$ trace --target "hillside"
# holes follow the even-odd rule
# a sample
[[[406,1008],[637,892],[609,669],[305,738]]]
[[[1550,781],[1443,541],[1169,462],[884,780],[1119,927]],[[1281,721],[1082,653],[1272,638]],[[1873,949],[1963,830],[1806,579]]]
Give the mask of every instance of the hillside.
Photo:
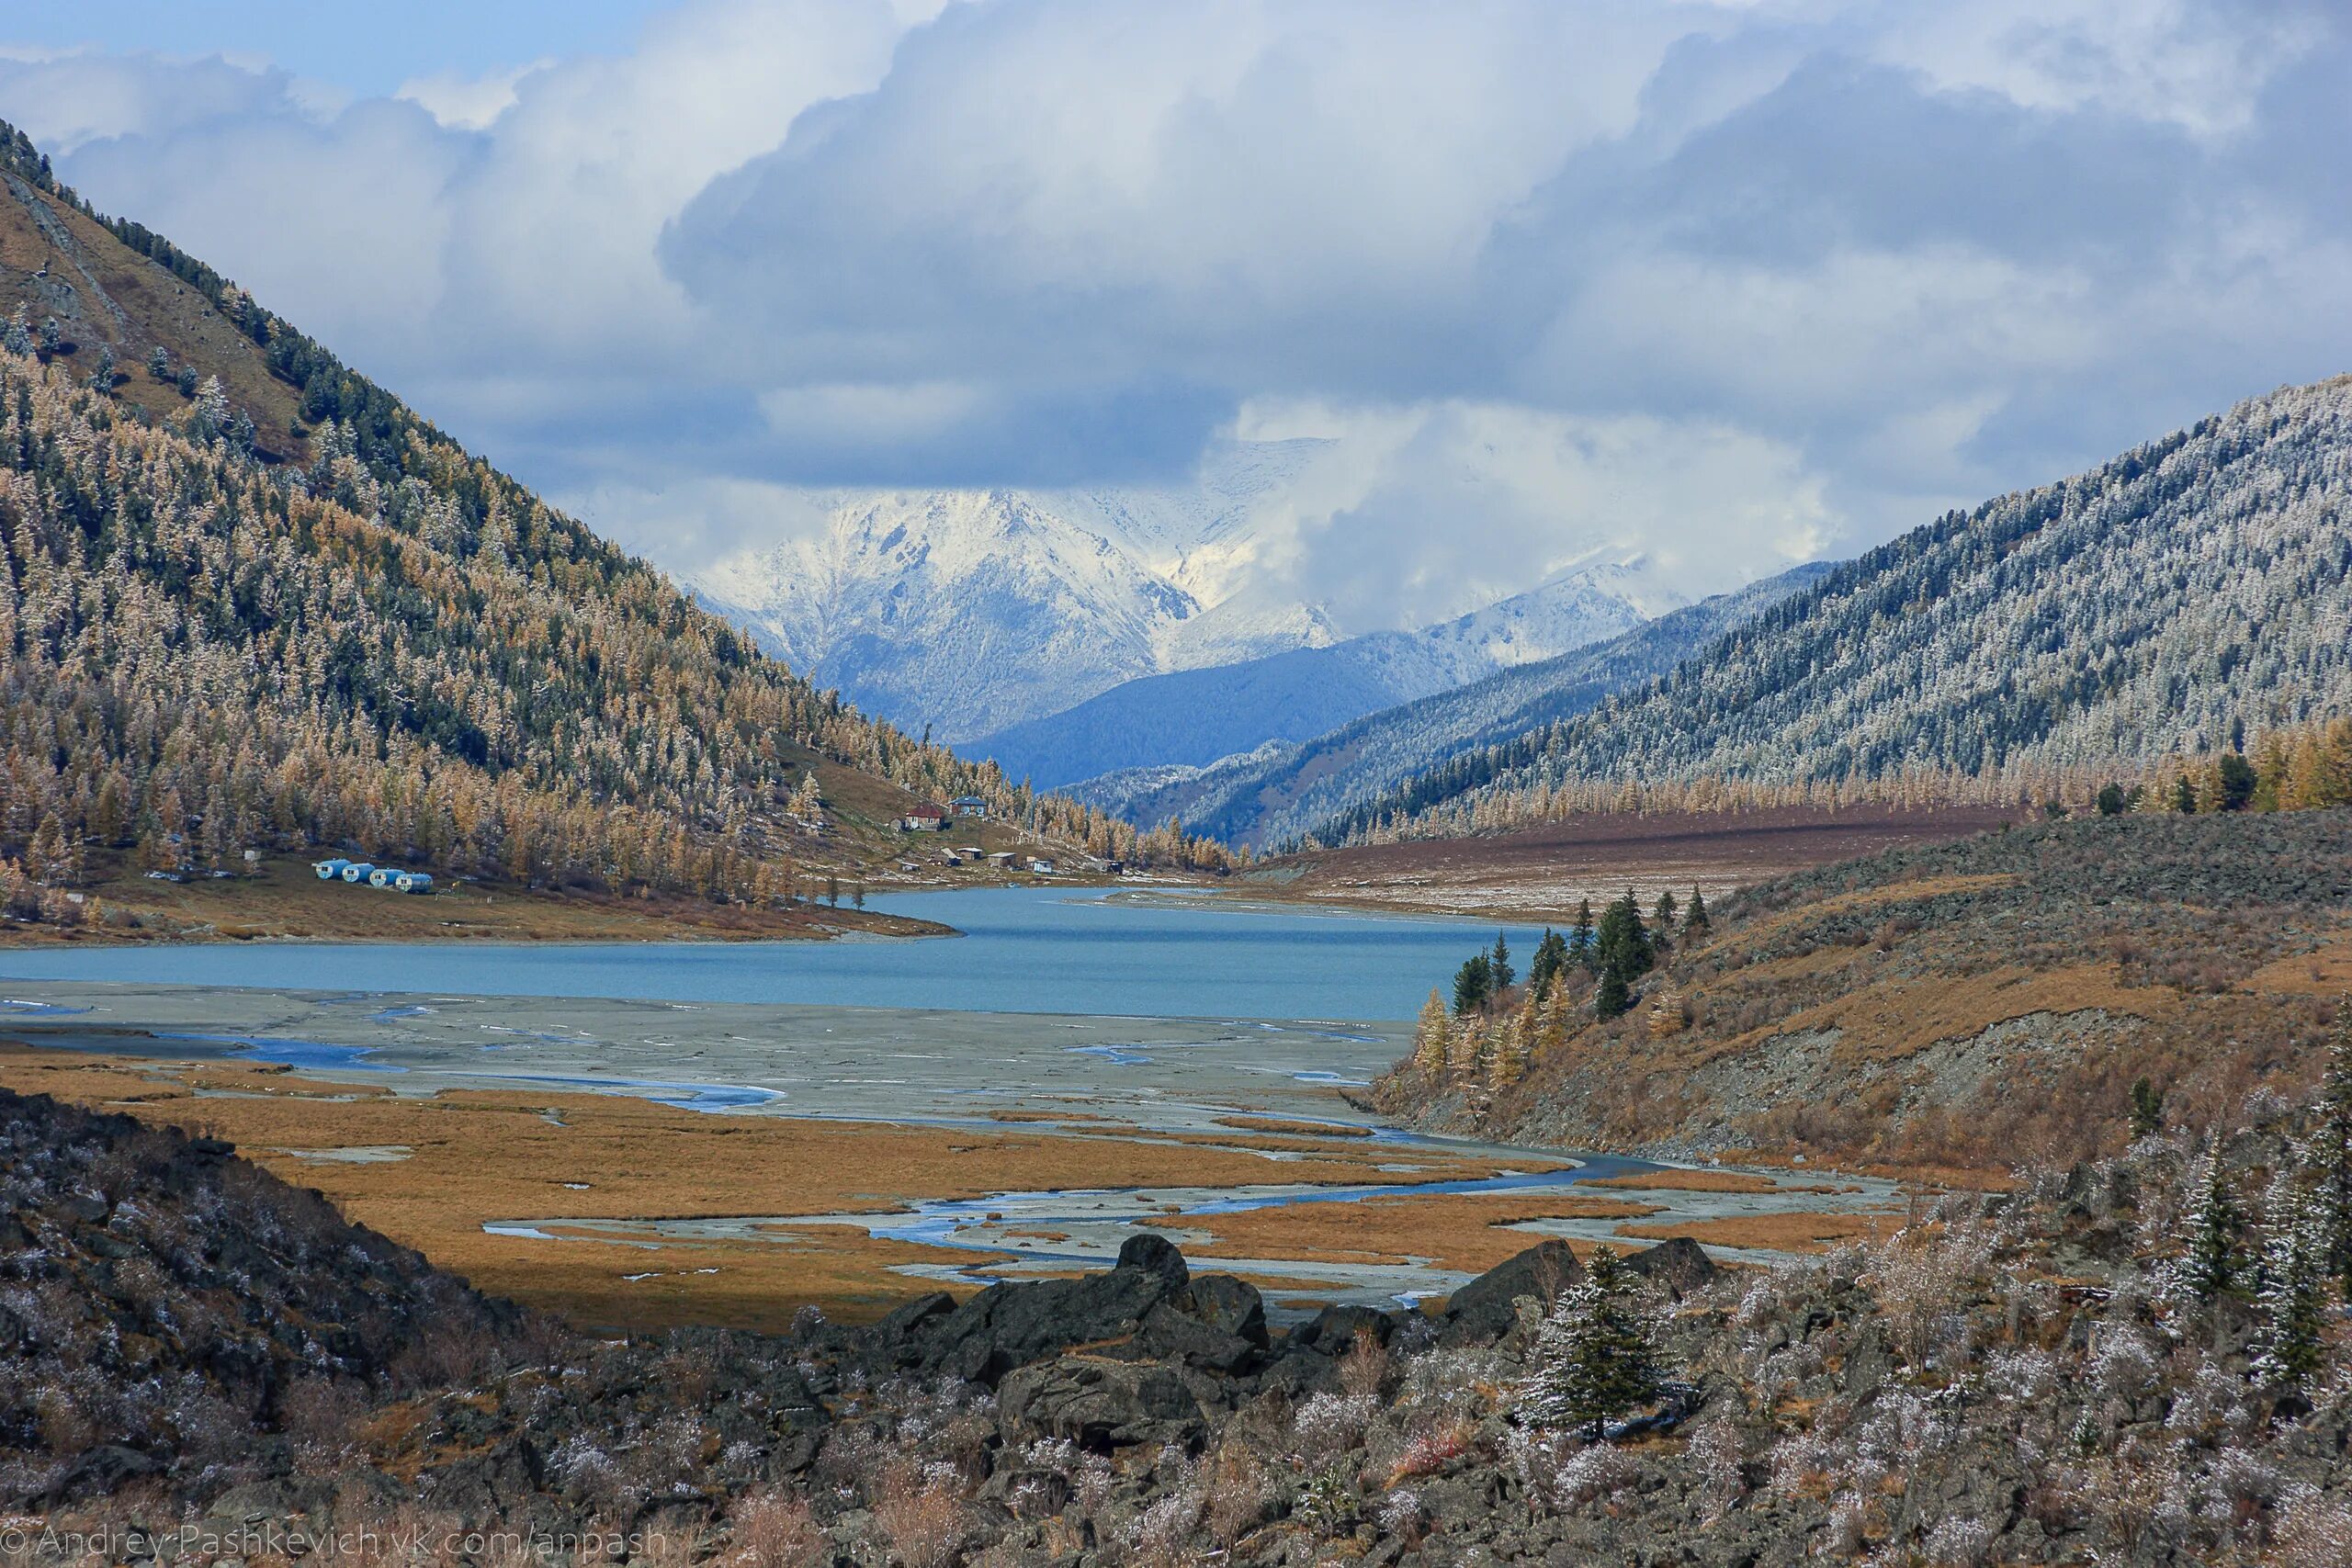
[[[1114,791],[1092,788],[1087,781],[1138,768],[1204,767],[1273,742],[1305,741],[1372,712],[1470,682],[1497,671],[1611,639],[1679,603],[1635,564],[1591,567],[1453,620],[1417,630],[1377,632],[1321,647],[1128,682],[1072,708],[970,742],[966,750],[1041,787],[1062,788],[1111,810]],[[1130,820],[1156,822],[1192,813],[1174,808],[1129,816]]]
[[[2352,711],[2352,378],[2256,398],[2077,477],[1951,514],[1865,555],[1701,650],[1659,682],[1525,735],[1476,763],[1410,782],[1329,820],[1317,836],[1448,832],[1521,820],[1568,807],[1559,790],[1711,779],[1794,788],[1911,776],[2010,792],[2037,776],[2068,771],[2143,776],[2164,758],[2237,747],[2267,729]]]
[[[97,908],[50,897],[113,868],[239,869],[243,856],[333,847],[520,884],[772,902],[800,875],[857,867],[890,852],[888,819],[916,798],[977,794],[1025,829],[1133,852],[1133,834],[1084,809],[1012,789],[1001,775],[869,720],[769,659],[668,584],[447,438],[223,279],[135,225],[102,221],[59,187],[19,136],[1,131],[8,194],[0,203],[0,311],[24,306],[31,341],[0,343],[0,525],[11,547],[0,581],[0,720],[10,737],[0,784],[0,855],[22,863],[45,917],[71,923]],[[135,357],[143,350],[169,361],[168,384]]]
[[[1744,589],[1668,612],[1619,635],[1549,659],[1521,664],[1355,718],[1294,746],[1268,748],[1257,755],[1226,756],[1205,768],[1140,770],[1080,781],[1069,793],[1132,821],[1182,819],[1193,830],[1257,848],[1293,840],[1356,802],[1375,797],[1421,773],[1463,757],[1462,767],[1495,766],[1486,749],[1533,728],[1587,711],[1609,696],[1659,676],[1729,629],[1825,577],[1831,566],[1807,564]],[[1343,644],[1315,657],[1337,655],[1354,645]]]
[[[2063,1162],[2108,1155],[2128,1141],[2133,1079],[2145,1077],[2180,1125],[2230,1124],[2256,1090],[2292,1098],[2310,1085],[2340,998],[2352,988],[2352,811],[2329,809],[2207,815],[2133,814],[2049,823],[1892,851],[1759,883],[1715,907],[1706,935],[1680,935],[1659,967],[1633,976],[1628,1011],[1596,1020],[1597,981],[1582,964],[1568,964],[1554,1018],[1525,1010],[1517,993],[1456,1024],[1445,1067],[1409,1064],[1383,1088],[1383,1103],[1428,1125],[1540,1144],[1684,1156],[1748,1151],[1782,1158],[2002,1170],[2023,1157]]]

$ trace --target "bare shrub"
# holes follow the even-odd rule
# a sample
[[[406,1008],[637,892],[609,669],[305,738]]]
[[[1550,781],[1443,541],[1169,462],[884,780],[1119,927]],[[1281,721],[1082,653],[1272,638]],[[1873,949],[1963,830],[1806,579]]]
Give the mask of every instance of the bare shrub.
[[[874,1519],[906,1568],[944,1568],[957,1556],[967,1532],[963,1479],[950,1464],[919,1467],[900,1458],[885,1465],[871,1505]]]
[[[368,1407],[360,1391],[352,1384],[325,1378],[305,1378],[291,1384],[279,1401],[280,1427],[289,1439],[298,1472],[308,1474],[329,1474],[345,1463],[357,1450],[357,1428]]]
[[[737,1496],[727,1513],[731,1529],[731,1547],[726,1561],[739,1568],[810,1568],[827,1556],[826,1542],[806,1499],[783,1487],[762,1487]]]
[[[1389,1377],[1392,1368],[1390,1352],[1370,1330],[1359,1328],[1349,1350],[1340,1359],[1339,1376],[1340,1386],[1346,1394],[1370,1401],[1377,1401]]]

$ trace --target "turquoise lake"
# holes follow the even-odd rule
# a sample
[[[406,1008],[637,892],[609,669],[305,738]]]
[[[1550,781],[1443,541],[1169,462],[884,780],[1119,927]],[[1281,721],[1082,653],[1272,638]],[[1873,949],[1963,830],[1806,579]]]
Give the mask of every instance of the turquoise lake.
[[[0,979],[105,981],[455,995],[594,998],[1193,1018],[1408,1020],[1462,961],[1492,942],[1498,927],[1477,921],[1287,911],[1206,896],[1132,899],[1106,890],[1022,888],[914,894],[870,899],[869,908],[947,923],[966,934],[954,938],[745,943],[517,944],[287,944],[96,948],[0,953]],[[1540,931],[1503,927],[1522,971]]]

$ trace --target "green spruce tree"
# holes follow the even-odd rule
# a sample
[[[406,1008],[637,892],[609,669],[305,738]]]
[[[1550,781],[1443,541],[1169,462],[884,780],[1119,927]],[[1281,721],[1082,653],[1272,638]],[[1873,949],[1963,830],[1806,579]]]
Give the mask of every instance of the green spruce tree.
[[[1568,963],[1568,944],[1558,933],[1547,927],[1539,942],[1531,964],[1528,985],[1531,995],[1540,998],[1548,992],[1554,981]]]
[[[1689,942],[1706,934],[1711,929],[1709,913],[1701,889],[1694,884],[1691,897],[1686,908],[1683,929],[1684,941]]]
[[[1516,977],[1505,935],[1498,931],[1489,959],[1491,993],[1498,994],[1510,988],[1515,981]]]
[[[2131,1087],[2130,1124],[2132,1140],[2135,1142],[2160,1133],[2163,1128],[2164,1096],[2144,1075],[2134,1080]]]
[[[1567,942],[1572,955],[1589,970],[1597,968],[1596,932],[1593,914],[1589,898],[1581,898]]]
[[[1649,1325],[1634,1292],[1634,1280],[1605,1245],[1593,1252],[1585,1279],[1563,1290],[1538,1328],[1532,1349],[1532,1367],[1520,1387],[1518,1408],[1529,1424],[1544,1430],[1585,1429],[1591,1441],[1601,1440],[1607,1420],[1625,1415],[1656,1397],[1661,1373]]]
[[[2259,1323],[2252,1370],[2256,1379],[2277,1394],[2300,1396],[2311,1388],[2326,1365],[2325,1331],[2330,1314],[2326,1226],[2323,1209],[2291,1181],[2284,1179],[2273,1189],[2268,1213],[2268,1233],[2256,1302]]]
[[[1465,962],[1456,973],[1453,984],[1453,1006],[1456,1016],[1464,1016],[1480,1010],[1493,994],[1491,961],[1487,953],[1480,953]]]
[[[2195,1308],[2209,1309],[2242,1289],[2245,1269],[2242,1252],[2245,1228],[2245,1216],[2228,1182],[2217,1134],[2192,1177],[2190,1201],[2182,1217],[2180,1234],[2183,1253],[2165,1273],[2169,1293]]]

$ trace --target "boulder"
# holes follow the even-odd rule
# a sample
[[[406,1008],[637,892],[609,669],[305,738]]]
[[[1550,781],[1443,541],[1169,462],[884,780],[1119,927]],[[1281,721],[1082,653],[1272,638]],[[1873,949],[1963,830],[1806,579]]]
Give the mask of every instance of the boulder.
[[[1136,1333],[1152,1309],[1163,1302],[1186,1302],[1189,1271],[1177,1249],[1159,1236],[1140,1235],[1127,1242],[1113,1269],[1071,1280],[995,1285],[945,1314],[928,1318],[915,1335],[909,1360],[931,1371],[944,1372],[972,1382],[994,1384],[1011,1371],[1067,1348],[1125,1339]]]
[[[1271,1343],[1261,1295],[1257,1288],[1231,1275],[1208,1275],[1193,1280],[1190,1286],[1191,1314],[1208,1326],[1247,1341],[1262,1349]]]
[[[1385,1347],[1393,1337],[1396,1326],[1395,1318],[1376,1309],[1360,1305],[1334,1304],[1324,1307],[1317,1316],[1293,1332],[1292,1344],[1336,1357],[1351,1349],[1359,1334],[1370,1334],[1376,1343]]]
[[[1698,1242],[1687,1237],[1672,1238],[1623,1258],[1622,1266],[1631,1272],[1665,1286],[1675,1300],[1679,1301],[1708,1287],[1719,1272]]]
[[[1127,1350],[1136,1358],[1171,1361],[1222,1373],[1238,1373],[1261,1359],[1265,1345],[1220,1329],[1165,1301],[1149,1308],[1137,1334],[1127,1342]]]
[[[1183,1290],[1190,1280],[1189,1268],[1178,1248],[1164,1237],[1152,1233],[1141,1233],[1131,1237],[1123,1244],[1114,1264],[1116,1269],[1136,1269],[1160,1276],[1170,1294]]]
[[[1583,1280],[1585,1270],[1566,1242],[1551,1238],[1519,1254],[1462,1286],[1448,1301],[1441,1337],[1447,1344],[1490,1342],[1509,1332],[1518,1323],[1517,1302],[1527,1297],[1547,1303],[1562,1290]]]
[[[1000,1433],[1009,1449],[1042,1437],[1066,1439],[1096,1450],[1142,1444],[1176,1443],[1196,1447],[1206,1430],[1200,1407],[1180,1375],[1162,1365],[1070,1356],[1013,1371],[1002,1379],[998,1403]]]

